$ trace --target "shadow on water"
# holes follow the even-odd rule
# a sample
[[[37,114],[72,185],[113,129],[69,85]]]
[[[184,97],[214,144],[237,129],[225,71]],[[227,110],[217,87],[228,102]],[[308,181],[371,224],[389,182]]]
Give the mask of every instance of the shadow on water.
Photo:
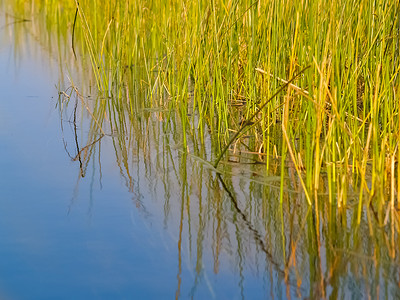
[[[175,242],[176,257],[171,258],[175,267],[175,298],[212,296],[216,298],[289,298],[316,299],[400,297],[400,266],[398,250],[399,240],[397,211],[388,207],[370,205],[363,210],[360,225],[357,224],[357,205],[352,203],[352,191],[348,192],[347,206],[340,208],[328,201],[328,196],[321,192],[318,198],[318,210],[308,206],[294,167],[286,166],[282,201],[280,192],[281,180],[279,163],[272,158],[267,172],[263,158],[252,154],[231,155],[217,173],[209,162],[213,160],[218,149],[210,134],[205,134],[204,142],[199,142],[200,132],[192,131],[185,134],[185,120],[168,107],[156,105],[163,102],[150,94],[141,86],[148,75],[141,66],[131,67],[119,96],[97,95],[93,90],[93,77],[88,66],[76,64],[66,35],[48,35],[45,24],[39,22],[23,26],[12,20],[2,30],[11,30],[16,39],[14,48],[24,47],[23,41],[16,41],[20,31],[29,32],[46,51],[43,52],[59,62],[60,76],[64,75],[66,62],[78,68],[68,76],[78,79],[74,82],[62,77],[58,85],[60,90],[57,108],[59,112],[65,150],[75,165],[78,178],[75,191],[82,185],[90,185],[90,201],[96,201],[92,190],[107,184],[102,178],[107,169],[103,167],[103,148],[111,145],[121,181],[130,194],[132,204],[146,222],[148,215],[161,220],[163,233]],[[321,187],[328,185],[327,179],[321,176]],[[69,210],[75,206],[73,195]],[[77,50],[78,59],[84,55]]]

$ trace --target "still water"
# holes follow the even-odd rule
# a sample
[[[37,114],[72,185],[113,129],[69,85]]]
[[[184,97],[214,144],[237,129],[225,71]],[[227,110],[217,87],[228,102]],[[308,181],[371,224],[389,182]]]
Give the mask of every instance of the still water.
[[[218,175],[204,162],[210,159],[209,140],[202,145],[190,140],[185,150],[177,123],[175,130],[165,131],[166,118],[162,110],[141,108],[137,110],[135,120],[114,122],[122,126],[103,125],[103,134],[93,133],[91,115],[94,110],[95,86],[89,70],[76,65],[68,45],[53,46],[57,37],[41,39],[31,22],[16,22],[2,11],[0,25],[0,299],[188,299],[278,299],[395,298],[400,297],[399,238],[395,227],[380,226],[379,212],[365,210],[360,226],[354,225],[354,212],[351,206],[341,210],[329,205],[323,195],[318,213],[307,206],[301,187],[292,170],[288,170],[284,201],[280,206],[279,175],[269,174],[261,166],[226,164],[226,173]],[[75,96],[69,78],[73,78],[83,98]],[[112,113],[104,111],[105,120],[112,119]]]

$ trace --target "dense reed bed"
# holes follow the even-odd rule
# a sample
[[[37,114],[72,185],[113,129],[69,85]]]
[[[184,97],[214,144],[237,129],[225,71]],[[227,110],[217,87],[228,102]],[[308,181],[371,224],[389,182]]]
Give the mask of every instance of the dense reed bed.
[[[258,161],[266,164],[267,171],[276,158],[281,162],[281,202],[286,166],[293,168],[301,182],[308,203],[316,206],[319,195],[326,194],[328,201],[340,207],[345,206],[349,194],[358,193],[358,221],[365,203],[386,207],[400,208],[397,198],[400,182],[398,178],[399,164],[399,58],[400,6],[397,1],[352,1],[342,0],[329,3],[325,1],[172,1],[113,1],[103,2],[87,0],[62,2],[50,1],[14,1],[15,12],[45,10],[49,24],[58,30],[71,33],[71,49],[78,53],[77,61],[89,56],[99,94],[112,99],[109,103],[115,113],[128,119],[133,118],[138,107],[165,110],[167,120],[177,111],[182,125],[183,149],[187,149],[187,140],[194,135],[198,143],[204,143],[207,135],[211,135],[212,157],[208,160],[219,169],[232,159],[244,162],[243,153],[256,153]],[[106,105],[100,100],[95,103],[93,116],[97,125],[104,123]],[[215,162],[227,144],[229,149],[220,162]],[[164,130],[171,130],[171,123],[166,121]],[[238,137],[230,140],[239,131]],[[281,88],[280,94],[273,96]]]
[[[113,1],[102,3],[98,1],[48,1],[17,1],[10,3],[6,11],[15,10],[8,23],[26,19],[34,37],[59,61],[61,73],[70,76],[60,83],[60,111],[63,124],[70,127],[71,136],[65,136],[67,151],[80,166],[80,176],[101,181],[103,140],[112,141],[121,175],[137,209],[147,215],[153,201],[144,201],[141,191],[143,182],[150,182],[153,199],[162,213],[165,226],[176,235],[179,252],[176,295],[195,291],[204,273],[220,273],[228,265],[241,276],[238,284],[244,292],[247,287],[243,270],[250,269],[262,273],[271,289],[289,297],[334,298],[352,295],[357,298],[387,296],[397,292],[399,279],[398,167],[399,94],[399,4],[368,1],[327,3],[318,1],[289,4],[284,1],[234,2]],[[193,265],[194,282],[181,276],[185,261]],[[227,144],[230,148],[217,165],[215,163]],[[46,15],[46,23],[38,17]]]

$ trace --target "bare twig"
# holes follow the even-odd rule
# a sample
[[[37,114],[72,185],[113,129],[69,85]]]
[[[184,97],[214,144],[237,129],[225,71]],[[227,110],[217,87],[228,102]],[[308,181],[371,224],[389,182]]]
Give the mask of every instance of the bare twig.
[[[75,13],[73,25],[72,32],[72,48],[75,59],[77,59],[76,52],[75,54],[74,41],[74,37],[76,21],[79,7],[79,2],[77,2],[77,7]]]
[[[252,125],[252,121],[257,114],[271,101],[283,90],[287,87],[304,72],[311,66],[307,66],[294,76],[276,91],[265,103],[260,106],[258,110],[245,121],[244,121],[242,126],[224,148],[214,164],[214,168],[218,168],[217,167],[220,161],[232,143],[237,139],[244,129],[248,127],[250,125]]]

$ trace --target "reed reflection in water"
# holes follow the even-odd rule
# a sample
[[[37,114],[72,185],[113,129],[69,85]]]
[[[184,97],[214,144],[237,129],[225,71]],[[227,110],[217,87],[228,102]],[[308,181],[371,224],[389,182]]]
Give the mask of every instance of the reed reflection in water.
[[[115,159],[126,187],[131,192],[133,205],[144,214],[151,214],[163,219],[164,229],[174,237],[178,251],[176,277],[176,296],[187,295],[188,289],[193,297],[206,288],[213,294],[220,284],[231,286],[233,290],[238,289],[243,297],[259,295],[282,298],[342,298],[350,295],[356,298],[399,295],[398,235],[395,226],[382,226],[383,218],[391,211],[380,211],[373,207],[364,211],[361,224],[357,226],[357,206],[353,207],[350,196],[348,206],[341,208],[329,204],[328,195],[321,194],[318,213],[304,204],[305,196],[293,169],[287,168],[283,202],[280,203],[280,178],[273,170],[280,171],[279,162],[274,162],[268,177],[263,164],[240,164],[234,161],[224,164],[224,172],[218,172],[207,162],[211,160],[212,144],[209,136],[203,144],[196,142],[196,133],[187,136],[187,148],[183,147],[182,126],[180,117],[163,108],[146,107],[146,95],[137,90],[137,94],[125,94],[122,99],[135,99],[138,106],[132,114],[120,113],[126,110],[113,106],[113,99],[97,99],[90,111],[101,111],[102,117],[93,113],[86,117],[93,119],[86,129],[81,129],[78,135],[87,132],[86,145],[80,148],[82,163],[81,174],[85,174],[90,161],[97,165],[101,173],[101,149],[104,139],[112,140],[115,151]],[[88,111],[88,103],[78,105],[79,116]],[[193,278],[182,276],[182,270],[186,267],[193,272]],[[143,196],[142,190],[145,185],[152,195]],[[328,185],[322,177],[321,186]],[[71,99],[78,96],[72,92]],[[99,129],[100,118],[103,126]]]
[[[166,238],[174,240],[177,253],[174,263],[176,276],[175,297],[221,296],[279,298],[332,298],[399,297],[398,232],[395,221],[387,223],[387,217],[396,220],[395,211],[372,206],[362,212],[361,224],[357,226],[357,207],[353,207],[350,190],[348,205],[342,208],[329,204],[328,195],[321,194],[317,211],[308,207],[294,169],[289,166],[285,169],[284,195],[281,203],[279,164],[272,159],[268,173],[263,164],[246,164],[233,161],[223,164],[223,171],[216,172],[208,162],[215,156],[212,137],[206,134],[204,142],[199,142],[200,133],[193,131],[183,136],[185,122],[177,113],[162,105],[163,101],[153,97],[141,86],[147,75],[140,66],[131,69],[131,75],[120,95],[97,95],[92,91],[93,81],[89,68],[81,67],[73,73],[73,79],[61,78],[59,85],[61,91],[58,106],[66,151],[76,163],[79,180],[77,185],[89,184],[95,178],[104,186],[102,148],[107,142],[112,144],[121,179],[132,198],[132,204],[141,214],[146,223],[148,215],[163,221]],[[48,46],[49,57],[54,56],[60,62],[60,75],[65,74],[65,61],[78,66],[71,55],[66,38],[59,35],[47,36],[43,23],[30,27],[31,34],[45,35],[37,38],[38,42]],[[16,49],[24,47],[23,40],[16,39]],[[321,177],[321,186],[327,186],[327,180]],[[13,36],[19,37],[18,30],[13,30]],[[251,162],[254,157],[249,155],[246,160]]]

